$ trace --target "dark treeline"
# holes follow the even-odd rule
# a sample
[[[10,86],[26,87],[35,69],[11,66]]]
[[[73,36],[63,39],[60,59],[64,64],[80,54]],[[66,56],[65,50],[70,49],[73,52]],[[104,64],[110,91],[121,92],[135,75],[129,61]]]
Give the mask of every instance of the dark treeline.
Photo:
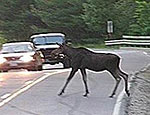
[[[93,41],[102,40],[107,37],[107,21],[112,19],[114,26],[114,30],[113,37],[119,37],[124,34],[135,35],[148,35],[150,32],[150,5],[149,0],[1,0],[0,7],[0,34],[9,41],[10,40],[28,40],[30,35],[35,33],[48,32],[61,32],[66,34],[68,38],[72,39],[73,42],[78,42]]]

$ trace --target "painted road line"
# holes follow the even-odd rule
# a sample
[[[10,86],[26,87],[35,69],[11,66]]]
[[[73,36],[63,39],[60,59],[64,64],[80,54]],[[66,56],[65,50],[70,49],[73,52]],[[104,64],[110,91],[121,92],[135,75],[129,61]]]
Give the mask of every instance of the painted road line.
[[[69,71],[69,69],[67,70],[68,69],[64,70],[61,70],[54,72],[46,74],[38,79],[23,87],[17,91],[13,93],[6,98],[1,101],[0,103],[0,107],[1,107],[7,103],[9,102],[16,97],[29,89],[33,86],[47,78],[52,75],[59,74],[60,73]]]
[[[8,93],[4,94],[4,95],[0,97],[1,99],[5,99],[11,95],[10,93]]]
[[[144,54],[148,56],[148,53],[147,52],[143,52]]]
[[[30,84],[34,82],[35,81],[30,80],[32,81],[27,81],[25,82],[25,86]]]
[[[120,109],[122,104],[123,98],[125,94],[124,90],[125,92],[125,90],[124,88],[118,96],[114,107],[113,114],[111,115],[120,115]],[[131,87],[131,83],[129,81],[128,86],[129,91]],[[130,81],[132,81],[134,77],[134,75],[132,75]]]
[[[122,102],[123,97],[124,95],[124,91],[122,91],[117,98],[117,100],[114,108],[113,113],[112,115],[120,115],[120,110]]]

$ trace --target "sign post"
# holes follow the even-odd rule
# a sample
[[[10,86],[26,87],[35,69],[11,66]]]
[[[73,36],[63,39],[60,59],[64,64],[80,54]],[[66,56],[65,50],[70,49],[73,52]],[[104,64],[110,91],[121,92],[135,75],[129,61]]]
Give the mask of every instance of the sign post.
[[[109,20],[108,22],[107,20],[107,28],[108,38],[112,38],[113,28],[113,22]]]

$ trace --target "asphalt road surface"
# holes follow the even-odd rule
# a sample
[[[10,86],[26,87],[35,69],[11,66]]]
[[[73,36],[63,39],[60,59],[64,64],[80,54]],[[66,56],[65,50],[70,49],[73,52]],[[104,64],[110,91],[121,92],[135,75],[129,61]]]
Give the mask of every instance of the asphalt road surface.
[[[57,96],[68,76],[71,69],[56,69],[58,68],[62,68],[62,65],[56,65],[54,66],[44,66],[44,68],[48,68],[48,70],[44,70],[39,72],[32,72],[17,70],[19,71],[11,71],[7,73],[0,73],[0,115],[118,115],[113,111],[117,112],[115,108],[118,97],[124,88],[123,85],[125,83],[121,82],[114,98],[109,98],[109,94],[110,95],[115,84],[115,81],[108,72],[104,71],[105,72],[98,72],[88,71],[88,83],[90,91],[90,95],[86,98],[82,96],[84,92],[84,89],[81,77],[79,72],[75,75],[73,79],[68,86],[64,95],[62,96]],[[121,56],[122,60],[121,64],[121,68],[131,76],[136,72],[139,71],[149,63],[150,59],[146,52],[142,51],[128,50],[129,51],[123,50],[117,50],[115,51],[103,51],[105,52],[109,52],[117,54]],[[100,51],[96,50],[96,52],[104,52]]]

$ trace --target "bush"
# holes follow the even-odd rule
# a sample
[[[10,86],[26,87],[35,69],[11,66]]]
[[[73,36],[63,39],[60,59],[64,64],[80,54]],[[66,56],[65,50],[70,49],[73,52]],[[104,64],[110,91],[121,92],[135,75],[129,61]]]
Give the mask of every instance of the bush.
[[[7,41],[4,37],[0,36],[0,46],[1,48],[2,44],[6,43]]]

